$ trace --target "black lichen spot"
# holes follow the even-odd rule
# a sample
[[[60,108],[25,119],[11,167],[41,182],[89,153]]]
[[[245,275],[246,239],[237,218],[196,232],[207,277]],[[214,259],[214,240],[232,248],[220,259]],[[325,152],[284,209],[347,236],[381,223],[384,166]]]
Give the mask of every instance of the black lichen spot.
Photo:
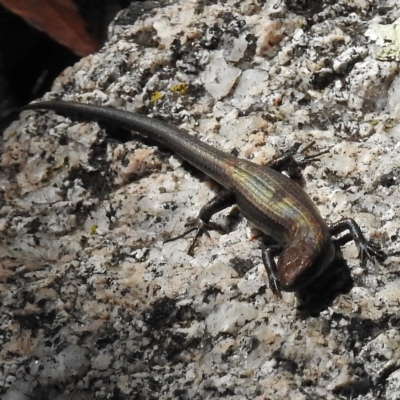
[[[251,336],[249,337],[245,337],[244,342],[242,345],[242,350],[249,354],[253,351],[259,347],[260,343],[259,339],[255,336]]]
[[[332,391],[336,394],[343,398],[359,398],[359,396],[364,397],[370,391],[371,387],[371,382],[367,377],[362,379],[356,377],[351,379],[344,384]]]
[[[150,308],[143,314],[143,321],[148,325],[147,336],[150,340],[153,347],[156,343],[158,348],[152,355],[153,362],[158,362],[164,358],[171,361],[179,358],[181,353],[185,351],[190,353],[191,349],[197,347],[203,338],[193,337],[187,338],[186,334],[176,331],[177,327],[189,327],[194,319],[198,320],[202,317],[189,305],[181,306],[177,306],[177,300],[165,297],[154,302]]]
[[[219,289],[214,287],[211,287],[202,292],[203,300],[203,302],[207,304],[211,302],[211,300],[216,298],[217,295],[222,293],[223,292]]]
[[[179,207],[176,203],[175,201],[169,201],[171,202],[166,202],[163,206],[165,210],[170,210],[174,211]]]
[[[180,388],[179,389],[175,389],[173,393],[174,399],[181,400],[188,399],[192,396],[189,396],[188,391],[188,389]]]
[[[115,329],[114,327],[110,326],[108,326],[107,330],[106,330],[100,334],[96,341],[96,348],[99,350],[106,348],[107,348],[107,346],[111,345],[119,340],[119,334]]]
[[[140,361],[143,357],[143,353],[138,350],[134,350],[136,351],[132,351],[126,354],[126,361],[129,363],[134,363]]]
[[[135,43],[142,46],[146,48],[157,47],[159,43],[154,39],[157,37],[157,31],[154,29],[148,29],[144,30],[139,30],[135,35]]]
[[[76,204],[74,208],[70,210],[70,214],[76,216],[76,225],[78,226],[83,225],[83,224],[94,210],[95,210],[95,205],[93,204],[84,203],[81,201],[77,203]],[[89,239],[83,236],[80,241],[80,242],[83,248],[86,244],[88,240]]]
[[[107,158],[107,142],[105,141],[101,141],[103,142],[98,142],[92,145],[88,156],[88,162],[89,162],[91,166],[100,168],[103,167],[105,162]]]
[[[294,374],[298,371],[299,367],[298,363],[291,359],[287,357],[283,356],[280,350],[278,350],[273,353],[273,357],[277,362],[278,364],[276,368],[282,371],[286,371],[292,374]]]
[[[312,75],[310,79],[310,84],[315,88],[321,90],[325,88],[329,85],[337,78],[337,74],[330,68],[323,68]]]
[[[304,93],[304,97],[298,100],[298,105],[301,106],[305,106],[309,105],[312,99],[310,94],[308,93]]]
[[[154,302],[149,310],[145,312],[144,317],[144,321],[153,328],[158,329],[162,327],[171,327],[174,321],[177,311],[176,305],[177,301],[171,298],[165,297]]]
[[[26,233],[30,234],[34,234],[38,232],[42,224],[38,217],[34,219],[25,225],[25,226],[27,229]]]
[[[90,192],[93,196],[100,197],[109,193],[114,186],[114,180],[115,172],[111,170],[109,161],[107,159],[107,142],[103,141],[103,142],[93,144],[90,150],[88,161],[90,165],[90,170],[83,166],[72,169],[67,177],[67,181],[70,181],[73,186],[75,180],[79,180],[81,186]],[[69,187],[65,187],[65,191],[69,189]]]
[[[184,325],[189,325],[190,322],[194,320],[199,318],[199,314],[189,305],[186,305],[178,307],[176,317],[176,321]]]
[[[243,55],[243,60],[247,60],[251,61],[253,58],[256,51],[257,45],[257,41],[258,39],[256,35],[252,34],[247,34],[246,37],[247,45],[244,56]]]
[[[55,157],[52,155],[50,155],[47,159],[46,161],[51,164],[55,162]]]
[[[238,157],[239,153],[240,154],[239,150],[235,147],[233,148],[232,148],[231,152],[230,152],[233,156]]]
[[[145,16],[155,15],[155,12],[151,12],[155,9],[161,8],[161,7],[170,3],[166,0],[161,0],[155,1],[149,0],[144,2],[140,1],[131,2],[130,6],[124,10],[120,13],[118,15],[114,22],[114,25],[119,26],[132,26],[138,18],[142,18]],[[136,35],[135,38],[136,41]]]
[[[18,303],[20,308],[24,308],[25,307],[27,303],[34,304],[35,300],[35,294],[32,292],[25,290],[18,293]]]
[[[165,328],[172,327],[175,323],[179,323],[179,325],[189,325],[191,321],[198,318],[199,316],[190,305],[180,306],[176,306],[177,300],[166,297],[155,301],[152,305],[150,309],[145,312],[143,320],[154,329]]]
[[[252,260],[248,259],[245,260],[239,257],[235,257],[230,260],[230,263],[232,267],[237,273],[239,277],[243,277],[246,273],[254,267],[254,263]]]
[[[377,184],[387,188],[396,185],[398,185],[400,177],[400,169],[395,169],[390,172],[386,174],[384,174],[378,179]]]
[[[68,137],[64,134],[61,134],[58,140],[59,145],[62,146],[67,145],[69,141]]]
[[[78,167],[80,168],[73,169],[68,176],[67,179],[71,181],[80,180],[82,183],[82,187],[89,191],[93,196],[103,196],[108,193],[113,185],[98,172],[100,171],[88,171],[82,167]]]
[[[201,46],[205,48],[206,49],[212,50],[216,50],[218,49],[222,39],[224,32],[218,24],[214,24],[213,26],[209,27],[205,30],[205,32],[200,41]]]
[[[238,38],[240,34],[244,31],[246,27],[246,23],[244,19],[238,18],[238,16],[231,13],[222,13],[219,17],[223,20],[224,26],[224,31],[234,37]]]
[[[353,351],[356,356],[359,353],[363,347],[363,345],[369,342],[371,337],[375,337],[384,332],[388,330],[390,326],[390,316],[385,316],[380,320],[375,320],[359,318],[352,318],[348,319],[348,323],[346,327],[347,332],[345,336],[347,338],[345,346],[348,351]],[[347,318],[340,314],[334,314],[331,319],[335,319],[338,321],[344,318],[347,319]]]
[[[198,14],[203,14],[206,7],[211,6],[215,4],[215,0],[197,0],[194,6],[195,13]]]
[[[54,310],[48,312],[38,312],[34,314],[23,314],[15,313],[14,315],[15,321],[19,323],[22,329],[27,329],[33,332],[40,330],[38,329],[43,329],[45,325],[51,325],[54,321],[57,315],[56,311]],[[32,333],[33,337],[35,335]]]
[[[165,352],[167,359],[171,360],[172,359],[183,351],[187,346],[186,347],[186,342],[187,342],[184,334],[175,334],[167,339],[166,341]]]
[[[324,1],[306,0],[286,0],[286,5],[289,11],[302,16],[310,18],[314,15],[322,11],[324,6]]]

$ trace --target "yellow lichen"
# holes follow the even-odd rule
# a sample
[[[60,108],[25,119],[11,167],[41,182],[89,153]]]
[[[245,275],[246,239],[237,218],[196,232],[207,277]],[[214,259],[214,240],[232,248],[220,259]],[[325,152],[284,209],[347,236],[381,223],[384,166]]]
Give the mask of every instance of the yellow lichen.
[[[169,89],[173,92],[179,92],[181,94],[186,94],[188,89],[188,84],[186,83],[181,83],[174,85]]]
[[[155,91],[157,92],[153,92],[150,98],[151,103],[152,102],[156,102],[162,99],[163,96],[161,92]]]

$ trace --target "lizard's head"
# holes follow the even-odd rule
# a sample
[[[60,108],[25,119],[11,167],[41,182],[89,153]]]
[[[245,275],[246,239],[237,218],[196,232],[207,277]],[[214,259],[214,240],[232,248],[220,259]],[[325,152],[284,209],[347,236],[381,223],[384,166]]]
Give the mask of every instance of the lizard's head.
[[[279,280],[281,290],[290,292],[300,290],[309,284],[314,280],[327,268],[334,258],[335,252],[334,244],[330,240],[323,245],[315,246],[315,242],[306,238],[302,238],[293,242],[286,246],[279,257],[277,265],[277,269]]]

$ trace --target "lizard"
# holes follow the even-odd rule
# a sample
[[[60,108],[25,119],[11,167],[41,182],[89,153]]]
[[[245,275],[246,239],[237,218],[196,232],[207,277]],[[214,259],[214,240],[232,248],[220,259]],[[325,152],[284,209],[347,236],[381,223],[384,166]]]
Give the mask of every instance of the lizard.
[[[281,291],[296,292],[310,284],[327,269],[332,262],[336,253],[335,237],[348,230],[348,233],[340,238],[341,245],[353,239],[358,247],[360,259],[366,258],[382,260],[385,256],[379,245],[367,240],[355,220],[350,218],[343,219],[329,226],[322,217],[316,205],[300,185],[293,180],[290,171],[321,154],[296,159],[294,152],[290,152],[267,165],[259,165],[248,160],[235,157],[208,144],[191,135],[186,131],[164,122],[147,116],[110,107],[59,100],[33,102],[19,110],[36,109],[52,110],[102,120],[129,130],[151,139],[164,146],[220,184],[223,188],[211,201],[202,207],[196,219],[191,222],[192,227],[183,234],[173,239],[179,238],[194,230],[198,230],[189,250],[192,254],[197,239],[208,229],[215,229],[217,225],[210,222],[211,216],[227,207],[236,204],[243,216],[268,238],[269,244],[262,244],[262,259],[268,274],[271,290],[279,296]],[[289,171],[289,177],[283,174],[284,169]]]

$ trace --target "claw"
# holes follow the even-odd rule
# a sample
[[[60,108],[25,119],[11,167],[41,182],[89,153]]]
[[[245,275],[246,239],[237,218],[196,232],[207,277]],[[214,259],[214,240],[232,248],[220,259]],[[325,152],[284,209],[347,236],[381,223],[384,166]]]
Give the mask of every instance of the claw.
[[[186,231],[179,235],[168,239],[164,241],[164,243],[171,242],[183,238],[195,230],[196,232],[193,239],[191,244],[188,249],[187,254],[193,256],[195,247],[196,247],[198,241],[203,234],[206,234],[210,238],[209,230],[214,230],[223,231],[223,228],[219,225],[215,223],[211,222],[205,222],[198,218],[186,222],[185,227],[190,227]]]
[[[361,259],[361,260],[365,260],[367,258],[373,261],[375,259],[382,261],[386,258],[386,256],[384,252],[378,244],[371,242],[366,241],[364,242],[360,242],[358,246],[359,250],[359,255]]]
[[[293,157],[298,165],[301,166],[309,164],[311,162],[315,161],[319,161],[318,157],[324,154],[329,153],[329,150],[325,150],[318,153],[309,155],[305,155],[304,152],[313,147],[316,141],[312,141],[312,142],[305,146],[301,151],[297,153],[293,153]]]
[[[319,160],[318,157],[330,151],[326,150],[315,154],[309,155],[304,155],[304,152],[314,146],[315,142],[311,142],[300,150],[301,143],[296,143],[281,156],[272,161],[268,165],[269,167],[279,172],[286,172],[289,177],[290,178],[298,181],[302,179],[301,169],[306,165]]]
[[[350,232],[339,238],[334,241],[341,245],[345,244],[351,240],[354,240],[359,251],[359,256],[363,261],[367,258],[373,261],[376,259],[382,262],[386,257],[386,255],[379,245],[371,241],[366,240],[360,229],[359,225],[352,219],[350,218],[339,221],[332,225],[330,229],[332,235],[337,235],[341,233],[346,230],[349,230]]]

